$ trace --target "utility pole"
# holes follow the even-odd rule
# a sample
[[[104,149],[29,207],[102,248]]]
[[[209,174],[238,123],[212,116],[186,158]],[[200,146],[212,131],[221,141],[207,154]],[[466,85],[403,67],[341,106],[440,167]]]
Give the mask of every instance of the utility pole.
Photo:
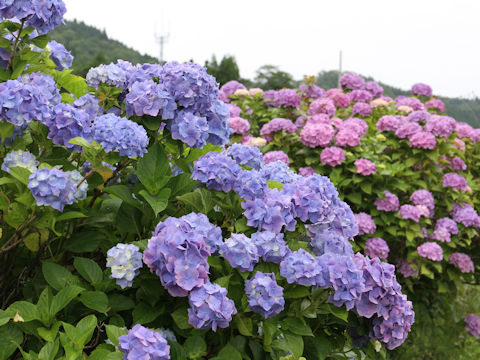
[[[342,50],[340,50],[339,55],[339,62],[338,79],[338,88],[341,88],[340,81],[340,80],[342,73]]]
[[[159,59],[161,65],[162,64],[164,63],[164,46],[168,41],[170,34],[168,33],[166,34],[160,34],[162,35],[155,34],[155,38],[160,48],[160,55]]]

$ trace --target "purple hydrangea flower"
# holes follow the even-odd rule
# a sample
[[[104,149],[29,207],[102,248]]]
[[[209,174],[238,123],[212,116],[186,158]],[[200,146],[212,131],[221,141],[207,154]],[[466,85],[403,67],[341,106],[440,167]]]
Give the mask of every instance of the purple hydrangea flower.
[[[307,123],[300,133],[300,139],[303,144],[312,148],[319,146],[328,146],[332,140],[334,136],[335,132],[330,124],[320,123],[315,123],[307,122]]]
[[[299,90],[307,97],[312,99],[316,99],[323,96],[325,92],[323,89],[314,84],[302,84],[299,86]]]
[[[440,137],[444,138],[448,138],[455,130],[456,126],[456,122],[453,118],[448,116],[444,116],[432,115],[426,123],[425,127],[425,131],[430,132],[434,135]]]
[[[257,198],[263,198],[268,188],[266,181],[260,174],[258,171],[254,170],[249,171],[247,170],[242,170],[237,177],[234,184],[234,190],[239,196],[241,198],[245,200],[253,200]]]
[[[377,169],[374,163],[366,159],[362,158],[358,159],[357,159],[354,163],[357,168],[356,173],[366,176],[377,173]]]
[[[473,226],[474,227],[480,227],[480,217],[473,207],[473,206],[465,202],[461,204],[454,203],[452,208],[451,215],[454,221],[462,224],[467,227]]]
[[[346,146],[352,146],[354,147],[359,145],[360,143],[360,136],[356,133],[348,129],[341,129],[336,135],[335,139],[336,141],[336,145],[345,147]]]
[[[353,90],[361,89],[364,87],[365,83],[364,79],[360,76],[356,74],[352,73],[345,73],[340,79],[340,84],[342,88],[342,89],[346,89]]]
[[[387,259],[390,250],[387,243],[381,238],[371,238],[366,241],[365,248],[365,254],[371,258],[373,258],[377,257],[383,259]]]
[[[220,99],[226,103],[230,103],[230,95],[234,94],[237,90],[242,89],[246,89],[246,87],[238,81],[233,80],[224,84],[220,89],[219,95]]]
[[[429,216],[429,211],[427,207],[423,205],[414,205],[406,204],[401,206],[398,213],[402,218],[403,219],[410,219],[416,222],[419,222],[421,216]]]
[[[266,165],[272,162],[279,161],[283,162],[288,166],[290,162],[290,161],[287,154],[282,151],[271,151],[264,154],[263,159]]]
[[[290,253],[284,258],[280,264],[280,275],[285,278],[289,284],[294,283],[306,286],[312,286],[317,284],[321,270],[316,259],[309,253],[302,249]]]
[[[373,97],[373,96],[369,91],[365,90],[354,90],[348,94],[350,97],[351,101],[357,102],[361,102],[366,103],[371,101]]]
[[[449,260],[449,263],[454,265],[455,266],[463,273],[467,273],[471,272],[472,273],[475,271],[474,264],[470,257],[466,254],[462,253],[459,253],[455,252],[457,253],[452,253]]]
[[[232,190],[237,177],[241,170],[234,160],[233,160],[224,153],[209,152],[194,162],[194,169],[192,173],[192,179],[199,181],[202,183],[206,184],[207,188],[214,190],[228,192]]]
[[[52,39],[47,45],[47,47],[50,51],[50,57],[53,62],[57,65],[57,70],[62,71],[71,67],[73,62],[73,57],[71,54],[71,52],[66,50],[63,44],[59,43]]]
[[[438,99],[431,99],[425,103],[425,107],[428,109],[432,109],[437,110],[440,112],[444,112],[445,108],[445,106],[442,100]]]
[[[345,230],[340,223],[340,219],[336,219],[330,223],[318,223],[310,225],[307,225],[308,234],[310,237],[310,245],[315,255],[322,255],[326,253],[330,253],[345,256],[343,255],[353,256],[353,248],[349,240],[352,234]]]
[[[374,98],[378,98],[378,97],[382,96],[384,90],[382,86],[380,86],[377,82],[373,81],[370,81],[366,82],[363,88],[365,90],[371,93]]]
[[[458,189],[463,190],[467,188],[467,183],[466,179],[456,173],[447,173],[443,175],[442,183],[443,187],[450,187],[454,189]]]
[[[142,81],[136,81],[129,87],[129,91],[125,98],[126,110],[127,115],[131,116],[134,114],[138,116],[146,115],[157,116],[161,110],[163,120],[164,119],[174,119],[174,112],[178,107],[171,97],[169,93],[165,91],[162,85],[155,83],[152,79]]]
[[[275,94],[273,106],[278,107],[290,107],[299,108],[301,103],[301,99],[297,92],[295,90],[291,89],[279,89]]]
[[[427,122],[431,115],[431,114],[426,111],[422,110],[418,110],[410,113],[407,117],[407,118],[409,122],[417,122],[415,123],[423,122]]]
[[[449,158],[448,160],[453,171],[463,171],[467,170],[467,166],[463,160],[461,158],[457,157],[452,157],[454,158]]]
[[[147,152],[148,140],[147,134],[144,128],[140,125],[123,117],[119,117],[113,114],[107,114],[99,117],[94,121],[92,129],[92,139],[100,143],[106,152],[118,151],[121,156],[137,157],[141,157]]]
[[[12,151],[6,154],[4,158],[2,163],[1,170],[10,173],[10,168],[15,167],[19,167],[24,168],[28,170],[32,173],[36,171],[39,164],[34,155],[27,151],[19,150],[15,150],[17,151]]]
[[[414,134],[409,137],[410,146],[415,148],[428,149],[434,149],[436,145],[436,140],[434,135],[428,132],[422,131],[421,131]]]
[[[459,231],[456,222],[449,218],[445,217],[440,219],[436,221],[435,229],[432,235],[433,239],[443,242],[451,242],[451,234],[458,234]]]
[[[341,165],[346,158],[344,149],[334,146],[333,146],[323,149],[320,155],[320,159],[322,164],[324,165],[328,165],[334,167],[338,165]]]
[[[218,327],[223,328],[228,327],[233,317],[237,312],[233,301],[227,297],[227,290],[219,285],[210,283],[209,282],[190,292],[189,299],[190,308],[188,309],[189,323],[197,329],[203,329],[212,328],[213,331],[216,331]]]
[[[37,205],[42,206],[42,205],[49,206],[60,211],[63,211],[65,205],[73,204],[77,190],[76,183],[71,182],[70,174],[55,168],[52,169],[44,168],[36,171],[30,175],[29,180],[28,187],[31,191],[37,203]]]
[[[414,122],[410,122],[408,123],[403,124],[395,130],[395,135],[399,138],[404,139],[402,138],[407,138],[421,131],[422,131],[422,127],[418,124]]]
[[[427,258],[433,261],[439,261],[443,260],[443,251],[442,249],[437,243],[433,242],[427,242],[417,247],[417,251],[419,255],[419,256]]]
[[[220,253],[230,264],[234,268],[238,268],[240,272],[251,271],[257,262],[258,264],[259,256],[257,247],[251,239],[242,234],[231,234],[231,237],[224,242],[220,247]]]
[[[108,250],[106,267],[111,268],[111,278],[116,279],[116,283],[123,289],[127,287],[131,287],[133,283],[133,279],[139,274],[139,270],[142,266],[142,254],[137,246],[132,244],[122,244],[120,243]]]
[[[209,134],[207,141],[208,142],[214,145],[218,145],[223,146],[229,143],[229,138],[233,131],[229,125],[229,111],[227,105],[219,100],[215,100],[211,108],[206,112],[205,116],[207,117],[209,128],[208,132]]]
[[[357,222],[359,231],[357,235],[370,234],[374,234],[376,230],[376,226],[374,221],[370,215],[363,212],[354,215]]]
[[[326,92],[326,96],[333,101],[335,106],[343,108],[347,108],[350,104],[350,97],[346,94],[342,92],[342,90],[335,88],[331,89],[330,89]]]
[[[92,95],[90,94],[86,94],[74,101],[73,106],[77,109],[85,111],[88,115],[91,123],[92,122],[93,122],[96,117],[100,114],[100,111],[99,100]]]
[[[227,149],[227,154],[234,159],[237,164],[249,166],[252,169],[260,170],[264,165],[263,156],[260,150],[255,146],[243,145],[236,143],[231,146]]]
[[[435,207],[434,200],[433,196],[430,191],[426,190],[418,190],[413,193],[412,194],[409,199],[413,204],[426,206],[429,210],[430,212],[430,216],[433,216],[433,212]]]
[[[222,233],[221,229],[217,226],[211,224],[208,218],[205,214],[192,212],[188,214],[181,217],[182,220],[185,227],[189,229],[194,229],[195,233],[204,238],[206,244],[210,249],[210,254],[214,254],[218,253],[220,246],[223,242]]]
[[[260,171],[261,175],[266,181],[271,180],[277,181],[283,184],[289,183],[295,181],[299,176],[293,172],[284,162],[280,161],[272,161],[264,166]]]
[[[305,176],[303,177],[314,175],[316,170],[311,167],[300,167],[298,173],[301,176]]]
[[[398,272],[399,272],[406,278],[410,277],[414,275],[418,274],[418,270],[415,269],[410,266],[411,265],[416,264],[416,262],[411,262],[403,259],[399,261],[398,266]]]
[[[59,104],[61,101],[61,97],[60,92],[55,81],[52,76],[45,74],[41,72],[34,72],[36,73],[25,74],[18,78],[22,83],[31,85],[41,92],[44,97],[46,98],[48,103],[53,106]],[[42,117],[36,120],[43,122]]]
[[[139,324],[137,324],[131,329],[130,329],[127,335],[123,335],[118,338],[119,342],[118,348],[123,352],[122,360],[144,359],[169,360],[170,358],[170,348],[165,338],[157,332],[146,328]]]
[[[250,280],[245,280],[245,290],[248,300],[249,306],[253,311],[258,313],[265,318],[270,318],[280,313],[284,309],[285,301],[283,297],[283,288],[278,285],[274,273],[268,273],[256,272],[254,277]]]
[[[297,128],[293,123],[291,120],[282,118],[275,118],[263,125],[260,131],[260,135],[266,135],[274,133],[278,131],[294,132],[298,129]]]
[[[369,104],[361,102],[357,102],[352,108],[352,113],[353,115],[357,114],[361,116],[366,117],[370,115],[372,110]]]
[[[185,296],[194,289],[199,287],[208,282],[208,273],[209,269],[208,258],[211,249],[206,240],[208,235],[204,228],[210,228],[208,220],[204,218],[205,224],[202,226],[200,222],[196,223],[183,218],[176,218],[170,217],[158,224],[152,237],[149,241],[147,248],[144,252],[144,256],[143,260],[146,265],[159,276],[162,284],[172,296]],[[196,225],[200,223],[200,227],[197,231]]]
[[[381,199],[382,198],[377,198],[374,203],[377,209],[377,210],[388,211],[394,211],[398,210],[399,206],[399,201],[398,197],[394,194],[390,192],[385,190],[386,191],[383,191],[385,198]]]
[[[228,117],[240,117],[241,111],[242,111],[240,107],[238,105],[229,103],[228,105],[229,111],[230,116]]]
[[[392,115],[386,115],[384,116],[383,116],[378,120],[376,124],[378,131],[395,131],[402,125],[402,121],[400,120],[396,117]]]
[[[468,314],[465,318],[464,320],[466,324],[466,325],[465,329],[469,332],[471,336],[476,337],[480,336],[480,317],[474,314]]]
[[[196,148],[203,148],[207,141],[209,134],[208,132],[209,128],[206,117],[199,116],[187,110],[182,110],[178,112],[177,111],[175,119],[169,122],[167,127],[171,132],[173,140],[174,139],[180,140],[188,145],[188,146]]]
[[[422,83],[417,83],[412,86],[411,91],[413,95],[420,95],[428,97],[431,97],[433,92],[431,87],[429,85]]]
[[[290,254],[290,250],[284,240],[284,235],[281,233],[276,233],[269,231],[262,231],[251,234],[251,238],[253,242],[257,247],[259,255],[264,261],[276,263],[280,263],[289,252]]]
[[[336,111],[336,107],[334,101],[328,98],[319,98],[321,99],[314,100],[310,105],[308,111],[308,113],[313,115],[318,114],[325,114],[329,116],[330,117],[334,116]]]
[[[98,87],[98,85],[102,83],[120,88],[125,88],[127,79],[127,73],[122,67],[117,64],[112,63],[107,65],[103,64],[89,70],[86,77],[87,84],[93,87]]]

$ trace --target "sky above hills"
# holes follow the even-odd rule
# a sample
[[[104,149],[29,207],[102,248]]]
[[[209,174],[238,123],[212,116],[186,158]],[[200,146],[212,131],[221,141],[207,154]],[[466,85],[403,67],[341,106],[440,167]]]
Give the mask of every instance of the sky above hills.
[[[392,85],[407,89],[415,82],[429,83],[438,95],[457,97],[480,96],[480,48],[477,40],[480,33],[480,2],[472,0],[407,0],[399,1],[385,0],[299,1],[275,0],[245,0],[241,1],[209,0],[138,0],[134,1],[116,0],[64,0],[67,7],[66,20],[76,19],[105,30],[109,36],[143,53],[159,57],[159,46],[153,34],[170,34],[164,49],[164,59],[182,61],[193,60],[202,64],[214,54],[220,59],[225,54],[235,55],[243,78],[254,78],[256,69],[265,64],[277,65],[298,79],[306,75],[313,75],[322,70],[339,69],[339,50],[343,52],[343,70],[355,71]]]

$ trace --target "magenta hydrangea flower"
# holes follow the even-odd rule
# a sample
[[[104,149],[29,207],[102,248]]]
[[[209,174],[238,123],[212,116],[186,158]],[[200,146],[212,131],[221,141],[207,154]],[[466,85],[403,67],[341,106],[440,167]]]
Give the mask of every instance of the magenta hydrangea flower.
[[[454,265],[455,266],[463,273],[469,273],[469,272],[473,273],[474,271],[474,264],[470,257],[466,254],[462,253],[455,252],[457,253],[452,253],[449,260],[449,263]]]
[[[291,89],[281,89],[277,91],[276,91],[273,103],[273,106],[278,107],[293,107],[298,109],[300,106],[301,102],[301,98],[300,96],[295,90]]]
[[[356,74],[352,73],[345,73],[340,79],[340,86],[344,89],[354,90],[361,89],[364,87],[365,83],[364,79],[360,76]]]
[[[429,85],[422,83],[417,83],[412,86],[411,91],[413,95],[420,95],[428,97],[431,97],[433,93],[432,89]]]
[[[474,314],[470,314],[465,317],[466,328],[465,326],[465,328],[470,334],[470,335],[474,337],[478,337],[480,334],[480,317]]]
[[[384,192],[385,198],[381,199],[382,198],[377,198],[374,204],[376,205],[377,210],[387,211],[389,212],[398,210],[399,206],[399,201],[398,197],[394,194],[390,192],[385,190]]]
[[[278,131],[282,131],[283,130],[289,132],[294,132],[298,129],[297,128],[293,123],[291,120],[282,118],[275,118],[263,125],[260,131],[260,135],[265,135],[272,134]]]
[[[326,97],[327,97],[333,101],[336,107],[347,108],[350,104],[351,101],[349,96],[341,91],[340,89],[334,88],[333,89],[329,89],[326,93]]]
[[[345,147],[346,146],[350,146],[354,147],[359,145],[360,143],[360,136],[356,133],[353,131],[349,129],[343,129],[345,130],[340,130],[335,137],[336,145]]]
[[[452,157],[454,158],[448,158],[449,164],[450,162],[450,167],[455,171],[463,171],[467,170],[467,166],[463,160],[461,158],[457,157]]]
[[[238,81],[233,80],[224,84],[220,89],[219,95],[219,99],[226,103],[230,103],[230,95],[234,94],[238,89],[246,89],[246,87]]]
[[[374,163],[369,160],[362,158],[359,159],[357,159],[354,163],[357,168],[356,173],[361,175],[366,176],[377,173],[377,169]]]
[[[386,115],[384,116],[383,116],[378,120],[376,124],[378,131],[395,131],[402,125],[402,121],[401,121],[396,117],[392,115]]]
[[[436,145],[436,140],[434,135],[428,132],[422,131],[421,131],[414,134],[409,137],[410,146],[415,148],[430,149],[434,149]]]
[[[298,173],[301,176],[310,176],[314,174],[315,174],[315,169],[314,169],[311,167],[300,167]]]
[[[365,90],[369,92],[375,98],[382,96],[384,90],[382,86],[380,86],[377,82],[373,81],[370,81],[366,82],[363,88]]]
[[[442,113],[445,111],[445,105],[442,100],[436,99],[431,99],[425,103],[425,107],[428,109],[432,109],[437,110]]]
[[[435,207],[434,203],[434,199],[432,194],[430,191],[426,190],[418,190],[413,193],[412,194],[409,199],[413,204],[426,206],[430,211],[430,215],[433,216],[433,211]]]
[[[447,173],[443,175],[442,183],[443,187],[450,187],[454,189],[464,190],[466,189],[468,185],[466,179],[456,173]]]
[[[356,214],[355,215],[355,220],[357,221],[358,227],[359,230],[358,235],[369,234],[374,234],[376,230],[376,226],[374,221],[370,215],[363,212]]]
[[[430,132],[436,136],[440,137],[445,138],[449,137],[455,130],[456,126],[456,121],[452,117],[446,116],[432,115],[426,123],[425,128],[426,131]]]
[[[419,256],[430,259],[430,260],[435,261],[439,261],[443,260],[443,251],[442,249],[437,243],[433,242],[427,242],[417,247],[417,251],[419,255]]]
[[[280,313],[284,309],[285,301],[283,297],[283,288],[277,284],[274,273],[263,273],[258,271],[252,279],[245,281],[245,292],[247,296],[249,306],[253,311],[258,313],[265,318],[270,318]]]
[[[366,117],[370,115],[372,110],[369,104],[361,102],[357,102],[352,108],[352,113],[353,115],[357,114],[361,116]]]
[[[373,258],[377,257],[381,259],[387,259],[390,250],[386,242],[381,238],[371,238],[366,241],[365,248],[365,254],[371,258],[373,259]]]
[[[329,145],[332,140],[334,135],[334,131],[331,125],[322,123],[313,123],[307,122],[307,123],[300,133],[300,139],[303,144],[312,148],[319,146],[325,146]]]
[[[410,219],[416,222],[419,222],[421,216],[429,216],[429,211],[427,207],[423,205],[414,205],[406,204],[401,206],[398,213],[404,219]]]
[[[265,165],[275,161],[280,161],[284,163],[288,166],[290,163],[290,161],[287,154],[282,151],[272,151],[265,153],[263,157]]]
[[[369,102],[371,101],[373,97],[371,93],[369,91],[363,90],[354,90],[348,94],[350,97],[351,101],[358,102],[362,102],[364,103]]]
[[[395,135],[399,138],[404,139],[402,138],[407,138],[421,131],[422,131],[422,127],[418,124],[414,122],[409,122],[411,123],[405,123],[400,126],[395,132]]]
[[[329,165],[333,167],[334,167],[341,164],[346,158],[344,149],[334,146],[331,147],[328,147],[322,150],[321,154],[320,155],[320,160],[323,165]]]
[[[229,125],[229,126],[233,131],[233,132],[238,134],[243,135],[247,134],[250,130],[250,123],[245,119],[238,117],[232,117],[228,119]]]

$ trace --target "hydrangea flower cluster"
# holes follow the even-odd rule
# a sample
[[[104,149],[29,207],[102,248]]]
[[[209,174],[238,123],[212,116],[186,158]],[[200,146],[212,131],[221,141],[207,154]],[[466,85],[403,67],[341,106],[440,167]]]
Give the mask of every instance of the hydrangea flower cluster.
[[[242,234],[231,234],[231,237],[221,244],[220,249],[220,253],[230,264],[234,268],[238,268],[240,272],[251,271],[260,258],[257,247],[251,239]]]
[[[443,175],[442,184],[445,187],[450,187],[454,189],[465,190],[468,186],[466,179],[456,173],[447,173]]]
[[[10,168],[15,167],[21,167],[26,169],[33,173],[36,171],[39,164],[34,155],[27,151],[19,150],[15,150],[17,151],[12,151],[5,155],[1,168],[4,171],[10,173]]]
[[[452,264],[458,268],[463,273],[467,273],[471,272],[472,273],[475,271],[474,264],[470,257],[466,254],[462,253],[455,252],[457,253],[452,253],[449,259],[449,263]]]
[[[289,169],[288,165],[281,161],[272,161],[264,166],[260,171],[261,175],[266,181],[271,180],[277,181],[283,184],[289,183],[295,181],[299,176]]]
[[[433,93],[433,92],[432,88],[428,85],[423,83],[417,83],[412,86],[411,91],[413,95],[420,95],[428,97],[431,97]]]
[[[268,122],[269,123],[264,124],[260,130],[260,135],[266,135],[274,133],[278,131],[282,131],[283,130],[287,132],[293,132],[297,130],[297,127],[295,126],[291,120],[282,118],[275,118]]]
[[[205,229],[211,229],[211,225],[206,218],[199,218],[200,221],[194,222],[188,217],[175,218],[170,217],[158,224],[152,237],[149,241],[147,248],[144,252],[144,256],[143,260],[150,270],[158,275],[163,285],[172,296],[185,296],[194,289],[199,287],[208,282],[208,272],[209,270],[208,259],[211,249],[207,242],[209,234]],[[196,224],[200,225],[198,230]]]
[[[374,203],[377,209],[377,210],[388,211],[386,212],[394,211],[398,210],[399,206],[399,201],[398,197],[394,194],[386,190],[383,192],[386,198],[380,199],[382,198],[377,198]]]
[[[284,163],[288,166],[290,162],[288,155],[282,151],[271,151],[264,154],[263,159],[266,165],[267,164],[277,161],[280,161]]]
[[[294,283],[306,286],[312,286],[317,284],[321,270],[315,258],[309,253],[302,249],[290,253],[284,258],[280,264],[280,273],[290,284]]]
[[[202,183],[206,184],[207,188],[214,190],[227,192],[233,189],[235,181],[241,170],[235,161],[223,153],[219,154],[220,153],[209,152],[198,159],[194,164],[194,168],[192,174],[192,179],[196,180]]]
[[[355,115],[357,114],[361,116],[366,117],[370,115],[372,111],[370,105],[366,103],[360,102],[359,102],[355,104],[354,105],[352,109],[352,114]]]
[[[357,168],[357,173],[366,176],[377,173],[377,169],[374,163],[369,160],[362,158],[355,160],[354,164]]]
[[[238,165],[245,165],[253,169],[260,170],[264,165],[263,157],[261,151],[257,147],[253,146],[243,145],[236,143],[228,148],[227,153],[231,158],[233,158]]]
[[[111,268],[111,278],[116,279],[116,283],[123,289],[127,287],[131,287],[133,283],[133,279],[139,274],[139,270],[142,266],[142,254],[137,246],[132,244],[122,244],[120,243],[108,250],[107,255],[107,261],[106,266]]]
[[[50,51],[50,57],[53,62],[57,65],[57,70],[62,71],[71,67],[73,62],[73,57],[70,51],[67,51],[63,44],[59,43],[54,40],[52,40],[48,43],[46,48]]]
[[[170,348],[165,338],[159,333],[144,327],[137,323],[133,328],[129,330],[127,335],[123,335],[118,338],[119,342],[118,348],[123,352],[123,360],[143,359],[170,360]]]
[[[425,149],[434,149],[436,145],[436,139],[434,135],[428,132],[422,131],[421,131],[414,134],[409,137],[410,145],[411,147]]]
[[[166,91],[164,89],[162,85],[156,83],[150,79],[134,82],[129,88],[129,92],[126,96],[125,100],[126,108],[126,112],[128,116],[136,115],[140,116],[144,115],[157,116],[161,111],[163,119],[172,119],[177,106]]]
[[[381,259],[386,259],[388,258],[388,254],[390,250],[387,243],[381,238],[369,238],[371,239],[367,239],[365,246],[365,254],[371,258],[373,258],[377,257]]]
[[[295,90],[291,89],[281,89],[277,91],[276,90],[275,96],[273,100],[273,105],[276,107],[290,107],[299,108],[301,103],[301,99],[297,92]]]
[[[265,180],[258,171],[254,170],[250,171],[244,171],[242,170],[235,181],[233,189],[238,194],[240,198],[247,200],[253,200],[257,198],[262,198],[265,194],[268,188],[267,184]]]
[[[320,146],[328,146],[332,140],[334,136],[334,130],[330,124],[320,123],[315,123],[307,122],[307,123],[300,133],[300,139],[303,144],[312,148]]]
[[[465,318],[464,320],[466,324],[466,325],[465,329],[469,332],[471,336],[476,337],[480,336],[480,317],[474,314],[468,314]]]
[[[333,146],[323,149],[320,155],[320,160],[323,165],[328,165],[334,167],[342,164],[342,163],[346,158],[344,149],[334,146]]]
[[[300,167],[298,173],[301,176],[310,176],[315,174],[315,169],[314,169],[311,167]]]
[[[459,231],[456,222],[449,218],[445,217],[437,220],[434,231],[431,237],[436,240],[443,242],[451,242],[451,234],[458,234]]]
[[[240,117],[231,117],[228,119],[229,125],[229,127],[232,129],[233,133],[243,135],[247,134],[250,130],[250,123],[246,120]]]
[[[252,242],[257,246],[258,254],[264,261],[269,262],[277,263],[279,264],[282,260],[290,251],[284,239],[284,234],[280,233],[276,233],[269,231],[259,231],[251,235]]]
[[[223,102],[228,103],[230,102],[230,95],[232,95],[239,89],[246,89],[246,87],[238,81],[233,80],[224,84],[220,89],[219,97]]]
[[[245,292],[247,296],[249,305],[250,308],[261,315],[265,318],[270,318],[280,313],[284,309],[285,301],[283,297],[283,288],[278,285],[274,273],[268,273],[256,272],[255,276],[251,279],[245,281]]]
[[[334,116],[336,109],[334,101],[328,98],[319,98],[321,99],[314,100],[310,105],[308,112],[309,113],[313,115],[316,114],[325,114],[331,117]]]
[[[356,214],[355,215],[355,219],[358,225],[358,235],[369,234],[374,234],[376,230],[376,226],[374,221],[370,215],[363,212]]]
[[[422,215],[428,217],[429,215],[429,210],[426,206],[422,205],[414,205],[406,204],[401,206],[398,212],[398,213],[402,218],[403,219],[410,219],[418,223]]]
[[[189,323],[197,329],[203,329],[212,328],[213,331],[216,331],[218,327],[223,328],[229,327],[228,326],[233,317],[237,312],[233,301],[227,297],[227,290],[219,285],[208,282],[193,290],[189,296],[189,300],[190,308],[188,309]]]
[[[437,243],[433,242],[426,242],[418,247],[417,250],[418,254],[422,257],[428,258],[429,259],[433,261],[439,261],[443,260],[443,251],[442,249]]]
[[[364,87],[365,83],[364,79],[360,76],[356,74],[352,73],[345,73],[340,79],[340,84],[342,88],[342,89],[357,90],[361,89]]]
[[[451,214],[452,217],[455,222],[460,223],[467,227],[475,227],[480,228],[480,217],[473,207],[473,206],[467,203],[458,204],[454,202]]]

